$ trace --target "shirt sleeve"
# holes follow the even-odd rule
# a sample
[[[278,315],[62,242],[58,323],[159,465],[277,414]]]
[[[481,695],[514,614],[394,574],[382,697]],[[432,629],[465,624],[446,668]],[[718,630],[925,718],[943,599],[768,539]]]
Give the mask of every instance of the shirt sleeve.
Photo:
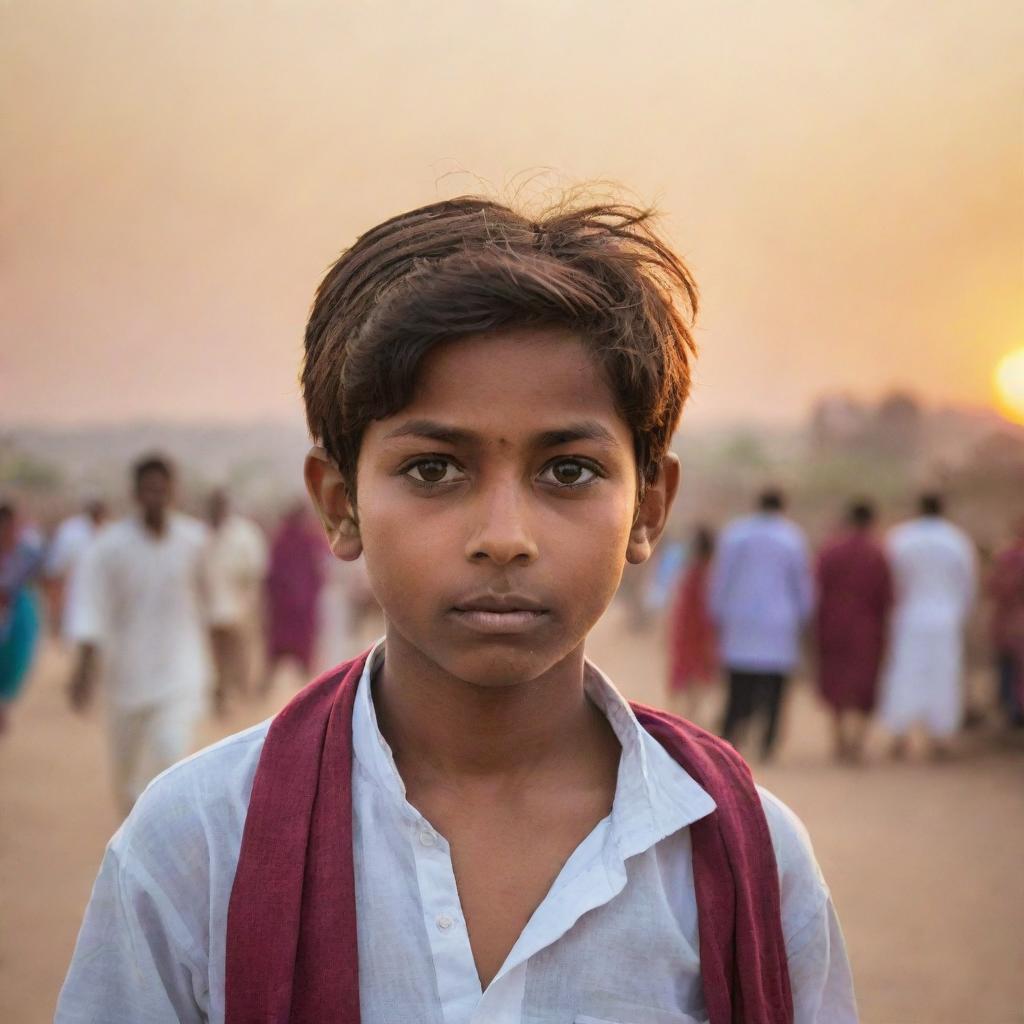
[[[839,920],[829,891],[816,861],[807,831],[793,812],[773,795],[762,789],[760,794],[771,834],[779,872],[783,928],[794,1006],[794,1024],[857,1024],[858,1016],[851,972]]]
[[[207,1000],[206,979],[196,963],[202,955],[161,886],[115,838],[106,851],[84,918],[69,971],[58,1001],[54,1024],[83,1024],[101,1021],[140,1024],[164,1024],[171,1021],[200,1024],[208,1019],[204,1006]]]

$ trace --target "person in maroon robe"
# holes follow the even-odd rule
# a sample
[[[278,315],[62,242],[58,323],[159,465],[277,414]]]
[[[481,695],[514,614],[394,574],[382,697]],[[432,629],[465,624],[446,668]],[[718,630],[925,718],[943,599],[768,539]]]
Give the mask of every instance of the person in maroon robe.
[[[263,690],[269,691],[278,668],[285,659],[294,659],[306,675],[310,674],[316,636],[317,612],[320,591],[324,580],[325,542],[312,521],[305,504],[296,503],[285,515],[272,541],[266,584],[267,610],[267,664]]]
[[[669,692],[683,699],[686,717],[693,719],[698,698],[718,676],[717,638],[715,627],[708,608],[707,593],[711,562],[714,549],[714,535],[710,529],[702,526],[695,531],[689,563],[682,576],[671,612],[669,645],[670,649]]]
[[[874,508],[864,501],[851,505],[844,530],[826,544],[819,556],[817,568],[818,601],[816,638],[818,661],[818,683],[822,697],[833,713],[836,757],[840,760],[857,760],[861,757],[868,719],[875,706],[879,676],[886,640],[887,622],[893,596],[891,574],[883,549],[873,535]]]

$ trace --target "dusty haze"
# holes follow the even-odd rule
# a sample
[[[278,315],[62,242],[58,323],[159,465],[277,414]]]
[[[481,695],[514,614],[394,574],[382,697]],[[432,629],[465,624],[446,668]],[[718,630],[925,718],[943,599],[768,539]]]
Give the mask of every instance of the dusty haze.
[[[633,3],[592,2],[444,3],[44,3],[18,0],[0,10],[0,121],[3,140],[4,324],[0,338],[0,422],[68,423],[137,417],[227,419],[298,418],[297,367],[303,322],[314,287],[329,261],[361,231],[386,215],[443,196],[505,186],[546,167],[545,185],[590,178],[619,180],[666,211],[665,229],[688,258],[702,287],[701,355],[693,416],[795,418],[822,389],[873,394],[891,385],[910,385],[932,400],[989,404],[993,363],[1024,341],[1024,8],[1018,2]]]

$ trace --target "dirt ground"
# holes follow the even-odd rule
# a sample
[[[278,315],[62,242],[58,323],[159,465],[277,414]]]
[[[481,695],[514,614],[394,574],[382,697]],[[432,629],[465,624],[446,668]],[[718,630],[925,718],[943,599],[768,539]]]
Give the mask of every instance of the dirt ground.
[[[966,737],[960,755],[951,763],[890,763],[882,755],[881,737],[875,738],[868,763],[861,768],[835,767],[828,758],[827,722],[807,686],[796,684],[790,698],[785,741],[778,762],[757,773],[760,781],[790,804],[807,825],[841,917],[854,970],[862,1019],[867,1024],[1012,1024],[1024,1023],[1024,747],[983,728]],[[62,699],[67,657],[53,647],[45,650],[15,715],[12,730],[0,743],[0,1023],[29,1024],[49,1021],[104,845],[118,824],[109,792],[104,742],[98,714],[84,720],[73,717]],[[630,697],[661,704],[662,656],[658,634],[630,635],[614,615],[596,630],[590,652]],[[270,715],[290,693],[284,681],[267,702],[234,708],[225,720],[205,722],[200,740],[204,744]],[[713,693],[703,718],[715,713]]]

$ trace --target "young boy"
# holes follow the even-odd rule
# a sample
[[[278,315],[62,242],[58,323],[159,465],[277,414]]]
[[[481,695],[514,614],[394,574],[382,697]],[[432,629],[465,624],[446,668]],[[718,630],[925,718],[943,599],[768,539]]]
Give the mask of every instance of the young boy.
[[[274,720],[229,738],[167,772],[151,786],[107,850],[59,1005],[57,1021],[361,1022],[365,1024],[495,1024],[855,1021],[852,987],[838,923],[805,833],[788,809],[756,788],[733,750],[680,719],[627,703],[584,655],[585,638],[615,593],[625,563],[648,559],[676,493],[680,467],[668,448],[687,391],[695,288],[685,266],[649,231],[647,213],[624,207],[565,208],[535,222],[493,202],[468,197],[415,210],[372,229],[338,260],[320,287],[308,324],[303,385],[315,447],[306,461],[306,480],[338,558],[364,558],[386,621],[386,637],[371,652],[313,682]]]

